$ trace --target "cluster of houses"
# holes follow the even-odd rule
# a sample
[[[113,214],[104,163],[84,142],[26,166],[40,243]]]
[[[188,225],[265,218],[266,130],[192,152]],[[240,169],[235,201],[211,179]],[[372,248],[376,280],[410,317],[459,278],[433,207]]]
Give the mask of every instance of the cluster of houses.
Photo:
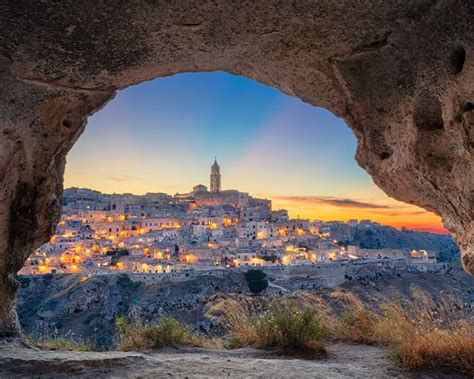
[[[325,222],[300,219],[289,219],[287,210],[272,210],[271,200],[254,198],[248,194],[234,190],[220,190],[220,167],[214,162],[211,172],[211,192],[203,185],[196,185],[191,192],[172,196],[164,193],[148,193],[141,196],[129,194],[109,195],[88,189],[74,188],[65,190],[62,216],[53,238],[31,255],[20,273],[25,274],[70,273],[78,272],[91,273],[104,273],[124,270],[133,273],[153,274],[195,270],[228,269],[245,266],[278,266],[323,264],[327,262],[338,261],[389,259],[419,262],[436,262],[435,254],[426,250],[388,249],[362,249],[345,243],[357,228],[373,228],[377,225],[369,220],[342,222]]]

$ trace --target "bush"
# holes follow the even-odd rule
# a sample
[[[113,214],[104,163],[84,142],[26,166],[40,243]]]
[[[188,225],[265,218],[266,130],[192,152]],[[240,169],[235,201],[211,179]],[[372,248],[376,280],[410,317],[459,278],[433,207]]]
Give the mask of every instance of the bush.
[[[120,336],[120,342],[118,346],[118,350],[149,350],[160,349],[166,347],[174,347],[190,345],[194,346],[198,345],[197,340],[184,325],[172,317],[168,316],[162,318],[152,325],[146,326],[135,324],[130,324],[124,316],[116,318],[116,324],[119,330]]]
[[[245,278],[249,287],[249,288],[252,293],[257,294],[261,292],[268,287],[268,282],[266,274],[261,270],[259,269],[249,269],[245,274]]]
[[[326,351],[323,344],[324,330],[319,321],[313,309],[307,308],[300,310],[292,305],[277,309],[275,306],[267,315],[259,317],[252,322],[251,334],[247,328],[243,331],[236,330],[232,335],[229,344],[231,348],[247,346],[252,346],[261,349],[269,349],[274,348],[278,349],[281,354],[288,355],[296,355],[312,358],[325,355]],[[242,337],[246,337],[245,341]]]

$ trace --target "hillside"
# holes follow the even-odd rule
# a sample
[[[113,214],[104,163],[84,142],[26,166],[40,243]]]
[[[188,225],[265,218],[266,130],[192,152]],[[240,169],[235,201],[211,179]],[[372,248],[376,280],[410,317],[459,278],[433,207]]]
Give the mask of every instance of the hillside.
[[[363,268],[357,278],[333,289],[318,289],[310,291],[290,291],[283,293],[279,287],[270,285],[263,296],[251,296],[242,273],[234,272],[222,278],[203,276],[197,279],[160,284],[152,282],[132,282],[126,274],[89,277],[78,275],[49,275],[21,278],[22,287],[19,292],[17,308],[24,332],[37,339],[47,339],[57,336],[66,336],[81,341],[87,341],[102,349],[113,346],[116,338],[114,321],[117,316],[124,315],[135,321],[147,323],[163,315],[172,315],[189,326],[196,332],[214,336],[222,336],[226,334],[225,312],[213,312],[228,308],[228,304],[236,303],[250,315],[265,311],[273,298],[291,297],[297,301],[314,303],[323,309],[329,308],[336,312],[341,312],[355,302],[360,302],[371,310],[380,311],[381,304],[399,301],[409,310],[414,303],[440,313],[449,312],[451,318],[472,316],[474,304],[474,278],[459,270],[452,270],[446,274],[424,273],[383,273]]]
[[[405,248],[410,249],[421,249],[432,250],[438,252],[440,261],[452,261],[458,259],[460,252],[458,247],[451,236],[431,233],[413,231],[409,230],[398,230],[389,226],[379,226],[370,228],[358,227],[355,228],[353,236],[347,243],[368,249],[388,248],[399,249]]]

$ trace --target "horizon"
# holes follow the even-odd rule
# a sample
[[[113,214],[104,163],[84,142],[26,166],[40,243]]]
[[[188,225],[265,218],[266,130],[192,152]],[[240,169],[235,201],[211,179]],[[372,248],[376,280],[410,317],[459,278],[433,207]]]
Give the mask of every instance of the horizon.
[[[103,195],[122,195],[143,196],[149,194],[163,193],[167,195],[173,196],[179,193],[171,194],[166,192],[160,191],[147,191],[149,192],[139,194],[130,192],[116,193],[111,193],[103,192],[97,189],[84,187],[67,187],[62,190],[65,191],[71,189],[82,189],[94,191],[101,193]],[[406,231],[420,232],[443,235],[449,235],[449,233],[442,233],[434,231],[412,229],[402,226]],[[332,222],[346,222],[352,219],[345,220],[335,219],[322,220],[313,218],[303,218],[313,222],[313,221]],[[267,200],[272,200],[272,210],[281,210],[286,208],[275,208],[273,205],[273,199],[269,198],[264,198]],[[389,224],[378,223],[383,226],[393,227],[398,230],[402,229]],[[234,188],[229,189],[224,189],[221,191],[232,190],[239,190]],[[296,219],[301,218],[297,216],[291,216],[292,219]],[[366,219],[356,219],[357,221],[361,221]],[[199,185],[203,183],[198,183],[195,185]],[[248,194],[252,196],[254,194],[250,193]],[[238,191],[241,192],[247,192],[245,191]],[[374,219],[370,221],[375,221]]]
[[[123,90],[102,110],[89,118],[88,127],[68,154],[64,183],[65,187],[78,187],[94,189],[106,193],[130,193],[139,195],[147,192],[186,193],[197,183],[208,186],[210,167],[216,155],[221,168],[223,189],[236,189],[260,197],[271,199],[274,207],[287,209],[291,217],[324,220],[369,219],[390,226],[443,234],[447,233],[439,217],[421,208],[392,199],[377,187],[367,173],[358,166],[354,158],[356,143],[355,137],[344,121],[323,108],[313,106],[249,79],[221,72],[180,74],[143,83]]]

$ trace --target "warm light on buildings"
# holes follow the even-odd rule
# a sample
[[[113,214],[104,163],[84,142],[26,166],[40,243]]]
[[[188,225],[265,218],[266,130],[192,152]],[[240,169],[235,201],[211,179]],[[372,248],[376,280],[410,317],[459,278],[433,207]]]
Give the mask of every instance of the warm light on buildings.
[[[116,263],[115,268],[118,270],[122,270],[126,267],[125,266],[124,262],[120,261]]]
[[[337,256],[336,252],[329,252],[327,256],[329,260],[336,260]]]
[[[190,264],[198,262],[196,261],[198,260],[196,255],[190,254],[186,254],[184,257],[184,262]]]
[[[424,258],[428,256],[428,254],[426,250],[415,250],[415,249],[410,251],[410,257],[413,258]]]
[[[289,256],[286,255],[281,258],[281,263],[284,265],[289,265],[291,261]]]
[[[71,264],[69,267],[70,271],[73,272],[77,272],[79,270],[79,266],[76,264]]]
[[[39,265],[38,268],[39,273],[44,274],[48,272],[49,271],[49,267],[45,265]]]
[[[239,267],[240,265],[241,264],[239,259],[233,259],[232,262],[234,267]]]
[[[255,266],[261,266],[263,264],[264,260],[260,258],[256,258],[256,257],[251,259],[251,264]]]

